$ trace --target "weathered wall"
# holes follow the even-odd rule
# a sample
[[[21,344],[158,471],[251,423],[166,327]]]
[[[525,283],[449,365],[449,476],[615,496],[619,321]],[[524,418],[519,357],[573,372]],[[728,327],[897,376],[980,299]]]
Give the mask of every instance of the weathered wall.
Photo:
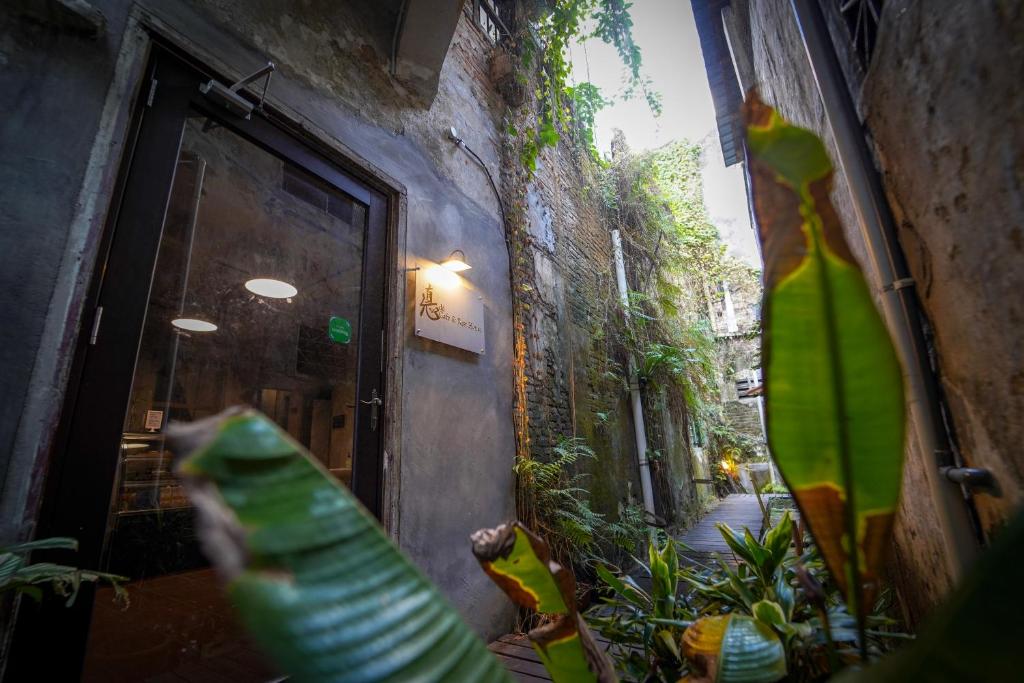
[[[622,320],[612,251],[610,222],[598,189],[600,171],[568,130],[564,132],[559,146],[542,150],[536,174],[529,179],[521,169],[515,144],[509,145],[509,160],[503,179],[511,214],[523,216],[522,251],[514,268],[516,295],[520,299],[527,351],[525,364],[530,450],[533,457],[544,458],[561,437],[581,437],[596,451],[596,459],[580,463],[594,510],[614,521],[622,504],[643,505],[632,415],[626,383],[627,356],[616,335]],[[698,470],[687,434],[687,411],[678,391],[649,387],[642,390],[656,512],[670,526],[683,527],[696,520],[710,498],[698,490],[692,479],[706,477]],[[630,258],[630,226],[619,225],[627,244],[626,267],[630,287],[637,289],[649,262]],[[515,112],[513,121],[521,130],[534,114],[528,105]]]
[[[544,458],[562,437],[583,437],[596,452],[597,460],[579,463],[589,477],[587,482],[594,510],[615,517],[619,502],[639,502],[640,488],[631,421],[624,391],[611,387],[604,377],[609,349],[606,339],[594,339],[603,326],[612,324],[616,300],[610,235],[596,193],[587,192],[594,174],[571,140],[542,152],[535,177],[528,179],[520,168],[506,169],[505,186],[510,198],[510,212],[522,211],[526,247],[516,269],[516,293],[522,304],[526,349],[527,400],[531,454]],[[520,166],[517,158],[510,163]]]
[[[978,495],[977,506],[985,529],[992,534],[1005,523],[1024,499],[1024,346],[1021,342],[1024,310],[1024,96],[1019,85],[1024,68],[1024,7],[1019,3],[892,0],[886,3],[878,45],[864,84],[863,105],[904,249],[923,304],[932,323],[942,385],[954,421],[960,448],[968,465],[990,469],[1001,487],[1002,497]]]
[[[977,495],[976,502],[986,532],[993,533],[1021,503],[1024,462],[1019,446],[1024,434],[1024,360],[1019,331],[1022,320],[1021,226],[1024,210],[1021,189],[1024,164],[1024,96],[1017,84],[1024,65],[1024,10],[1019,3],[895,0],[885,3],[877,46],[866,76],[854,62],[833,22],[833,36],[869,133],[899,227],[899,236],[933,332],[940,378],[960,449],[968,464],[992,469],[1003,496]],[[833,145],[789,3],[784,0],[736,1],[733,8],[746,6],[750,17],[752,63],[764,98],[792,120],[821,134],[835,157]],[[935,467],[932,455],[922,453],[911,432],[896,534],[893,572],[912,620],[921,617],[950,586],[937,533],[938,519],[927,492],[925,468]],[[832,195],[854,253],[864,263],[865,252],[842,171],[837,171]]]
[[[498,173],[500,109],[486,81],[487,40],[464,17],[459,23],[432,108],[424,109],[387,71],[392,29],[375,3],[314,3],[284,7],[277,2],[149,1],[139,15],[195,56],[239,76],[269,58],[280,66],[270,90],[270,102],[402,193],[398,221],[408,238],[397,247],[410,261],[443,259],[453,248],[463,248],[474,267],[468,278],[486,302],[487,349],[481,356],[454,351],[416,339],[408,328],[392,361],[402,368],[401,406],[385,407],[385,416],[401,414],[400,438],[388,462],[401,471],[393,491],[397,515],[394,530],[403,546],[484,636],[494,636],[510,626],[511,610],[506,599],[480,571],[466,544],[470,531],[512,517],[512,341],[508,263],[496,199],[481,168],[446,138],[447,127],[455,125],[494,175]],[[95,145],[101,169],[117,166],[116,152],[123,139],[126,105],[133,98],[140,74],[129,74],[127,93],[111,80],[118,49],[137,49],[121,43],[133,3],[112,0],[94,3],[107,16],[107,37],[94,43],[4,14],[0,41],[2,91],[18,94],[0,129],[0,168],[5,182],[0,214],[2,222],[3,331],[0,379],[9,393],[0,414],[0,456],[7,463],[16,438],[30,453],[8,476],[3,499],[5,538],[26,533],[31,527],[40,477],[30,483],[29,471],[40,467],[48,446],[65,383],[70,348],[81,314],[81,286],[89,279],[110,190],[109,178],[89,186],[86,166]],[[403,305],[411,320],[413,280],[411,276],[391,285],[409,288]],[[30,379],[32,364],[49,353],[53,363]],[[113,129],[114,144],[96,137],[104,124]],[[76,210],[92,201],[80,223],[72,221]],[[54,309],[51,333],[43,333],[47,311]],[[109,89],[113,106],[102,119]],[[85,185],[89,196],[76,197]]]
[[[835,147],[803,48],[790,3],[784,0],[751,0],[749,4],[756,81],[765,101],[775,106],[791,121],[818,133],[826,143],[832,158],[836,158]],[[892,570],[910,618],[919,617],[949,589],[950,584],[940,539],[934,532],[939,524],[937,513],[929,496],[920,493],[927,490],[925,467],[935,466],[932,456],[921,451],[914,440],[908,444],[902,498],[897,518]],[[866,263],[866,250],[859,233],[850,195],[842,169],[835,171],[832,199],[843,224],[847,240],[860,263]]]

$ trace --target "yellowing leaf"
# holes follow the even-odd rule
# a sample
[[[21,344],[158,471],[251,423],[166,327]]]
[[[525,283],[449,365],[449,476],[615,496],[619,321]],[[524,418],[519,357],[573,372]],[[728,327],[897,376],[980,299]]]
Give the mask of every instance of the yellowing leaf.
[[[571,573],[552,560],[546,543],[517,522],[491,529],[480,529],[471,536],[473,551],[484,570],[517,605],[557,617],[528,633],[529,637],[542,662],[556,683],[584,683],[590,681],[609,683],[617,680],[612,664],[596,644],[577,611],[575,600],[575,580]]]
[[[763,356],[769,443],[774,457],[853,613],[862,615],[877,591],[900,489],[904,439],[904,403],[900,365],[886,329],[874,305],[871,292],[843,236],[839,219],[829,199],[833,170],[823,143],[812,133],[789,124],[753,94],[745,105],[753,199],[765,257],[765,290]]]
[[[703,681],[719,683],[771,683],[785,677],[787,672],[785,652],[782,642],[771,628],[751,617],[734,614],[703,617],[687,628],[683,635],[683,652],[695,670],[693,675],[686,679],[694,682]]]

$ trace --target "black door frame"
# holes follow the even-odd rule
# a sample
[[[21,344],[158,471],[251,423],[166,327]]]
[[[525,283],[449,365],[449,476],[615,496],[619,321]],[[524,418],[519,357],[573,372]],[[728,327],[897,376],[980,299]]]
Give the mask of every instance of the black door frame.
[[[379,519],[383,496],[383,413],[371,422],[370,401],[385,396],[384,356],[386,325],[389,204],[387,196],[354,178],[328,157],[256,111],[248,121],[220,109],[199,92],[199,85],[216,76],[192,66],[160,46],[154,46],[130,131],[131,148],[126,155],[110,211],[85,310],[103,309],[95,339],[89,314],[84,316],[47,480],[37,537],[70,536],[80,541],[77,555],[54,553],[39,558],[87,568],[100,568],[118,460],[119,448],[162,230],[187,116],[197,111],[266,151],[314,175],[367,206],[361,290],[352,483],[353,493]],[[84,585],[73,607],[66,608],[62,599],[47,599],[40,605],[23,602],[4,680],[78,680],[85,654],[94,595],[91,585]]]

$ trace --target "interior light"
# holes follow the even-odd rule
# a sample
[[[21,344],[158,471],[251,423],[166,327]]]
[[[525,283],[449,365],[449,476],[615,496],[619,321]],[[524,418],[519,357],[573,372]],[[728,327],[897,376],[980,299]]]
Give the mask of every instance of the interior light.
[[[217,325],[210,322],[198,319],[186,318],[179,318],[171,321],[172,325],[180,329],[195,332],[212,332],[218,329]]]
[[[471,267],[465,260],[465,253],[461,250],[457,249],[452,252],[446,260],[441,263],[442,267],[451,272],[459,272],[471,269]]]
[[[266,298],[285,299],[296,296],[298,290],[293,285],[279,280],[266,278],[257,278],[247,281],[244,285],[246,289],[253,293]]]

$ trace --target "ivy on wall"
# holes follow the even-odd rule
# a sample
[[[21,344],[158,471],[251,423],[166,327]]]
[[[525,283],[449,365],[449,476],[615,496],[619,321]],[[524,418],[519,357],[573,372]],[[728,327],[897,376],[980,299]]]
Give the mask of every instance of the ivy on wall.
[[[663,453],[688,451],[688,421],[699,421],[696,431],[711,437],[706,445],[714,449],[736,447],[721,412],[719,383],[723,373],[710,314],[712,295],[721,279],[757,284],[760,275],[729,258],[704,207],[700,171],[700,146],[677,142],[651,153],[633,154],[620,134],[614,141],[610,158],[602,159],[594,147],[594,117],[607,100],[592,83],[569,84],[568,44],[587,33],[615,45],[627,69],[627,92],[643,94],[657,111],[658,99],[642,76],[640,52],[631,39],[628,6],[619,0],[552,0],[519,7],[524,17],[512,47],[519,56],[515,78],[526,88],[526,103],[506,111],[502,181],[513,288],[517,454],[517,516],[529,526],[551,518],[551,510],[539,510],[539,502],[555,498],[537,490],[537,468],[523,461],[557,462],[558,453],[549,424],[530,424],[541,395],[567,401],[572,433],[559,436],[576,437],[576,425],[589,420],[591,434],[628,429],[629,418],[621,408],[628,387],[627,360],[632,355],[644,384],[650,424],[651,457],[662,476],[660,489],[672,490]],[[580,222],[579,207],[589,207],[586,220],[600,222],[599,234],[618,227],[624,240],[630,289],[628,321],[619,300],[610,257],[586,264],[587,282],[573,281],[571,295],[586,301],[572,313],[574,323],[588,332],[590,347],[556,360],[555,379],[533,376],[544,360],[530,356],[544,325],[566,335],[564,313],[546,299],[534,256],[551,248],[538,242],[537,226],[531,226],[529,194],[542,185],[547,189],[546,201],[578,207],[551,206],[556,219],[569,215]],[[672,475],[676,483],[707,477],[690,462]],[[655,416],[664,413],[677,423],[673,435],[664,433]],[[553,227],[561,241],[579,226],[561,222]],[[574,376],[586,375],[586,387],[574,388]],[[542,384],[550,381],[569,385],[565,392]],[[600,443],[592,443],[598,461],[604,456]]]

